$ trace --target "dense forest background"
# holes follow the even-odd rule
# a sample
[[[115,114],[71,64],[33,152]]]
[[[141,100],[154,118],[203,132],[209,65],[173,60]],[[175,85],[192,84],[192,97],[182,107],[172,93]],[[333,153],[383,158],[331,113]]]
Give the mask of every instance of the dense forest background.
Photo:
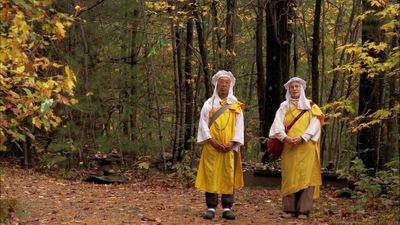
[[[294,74],[308,81],[307,95],[325,111],[327,116],[322,139],[322,165],[330,163],[337,169],[349,166],[350,161],[359,156],[367,167],[376,171],[399,155],[399,32],[398,27],[399,3],[395,1],[373,0],[334,1],[254,0],[250,1],[230,0],[223,1],[211,0],[145,1],[120,0],[50,1],[1,1],[0,134],[1,149],[11,155],[20,157],[25,168],[37,166],[71,168],[90,168],[90,158],[100,153],[116,153],[126,166],[141,165],[135,162],[162,162],[164,168],[195,161],[199,154],[195,144],[199,111],[203,103],[212,93],[211,76],[220,69],[231,70],[236,77],[235,95],[245,103],[246,144],[242,152],[246,161],[257,161],[258,150],[265,149],[265,141],[276,110],[284,99],[283,84]]]
[[[358,222],[362,224],[398,224],[400,199],[399,158],[399,93],[400,89],[399,0],[248,0],[56,0],[0,0],[0,223],[19,222],[21,209],[27,209],[31,213],[26,220],[54,224],[67,223],[81,219],[89,224],[98,224],[112,218],[126,225],[133,217],[138,224],[144,221],[179,223],[201,223],[202,197],[192,187],[201,149],[195,144],[200,108],[213,91],[210,79],[220,69],[232,71],[237,80],[234,93],[245,105],[245,145],[242,151],[245,169],[267,168],[280,164],[267,156],[268,163],[261,165],[258,153],[266,148],[266,138],[276,110],[284,99],[284,84],[290,77],[298,76],[308,81],[306,95],[322,108],[326,115],[321,142],[321,164],[324,170],[345,179],[347,189],[338,194],[325,185],[323,198],[312,219],[319,224]],[[262,224],[274,222],[281,225],[284,221],[279,215],[279,190],[245,189],[239,193],[238,215],[244,215],[238,224],[249,223]],[[81,182],[94,174],[119,179],[110,182],[131,182],[125,186],[98,186]],[[62,177],[62,181],[47,177],[43,173]],[[199,207],[186,207],[195,200]],[[149,171],[157,173],[152,180]],[[352,197],[345,200],[337,197]]]

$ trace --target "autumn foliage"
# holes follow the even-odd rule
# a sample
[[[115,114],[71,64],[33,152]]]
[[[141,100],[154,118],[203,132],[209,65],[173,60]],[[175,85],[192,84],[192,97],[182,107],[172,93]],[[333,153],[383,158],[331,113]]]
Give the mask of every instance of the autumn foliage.
[[[61,123],[61,118],[54,113],[53,108],[56,104],[70,105],[76,103],[73,90],[76,82],[75,74],[68,66],[51,59],[47,54],[52,45],[65,37],[67,28],[72,24],[72,18],[51,8],[52,1],[14,1],[0,0],[0,18],[1,22],[0,29],[0,150],[6,150],[6,143],[11,141],[17,143],[28,138],[34,139],[33,129],[43,129],[47,131]]]

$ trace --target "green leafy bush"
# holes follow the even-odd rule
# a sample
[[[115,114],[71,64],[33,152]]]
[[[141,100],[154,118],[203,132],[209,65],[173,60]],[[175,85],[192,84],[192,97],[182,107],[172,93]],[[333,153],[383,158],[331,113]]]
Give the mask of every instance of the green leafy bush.
[[[26,213],[16,199],[0,199],[0,224],[6,224],[4,225],[13,224],[19,224],[18,222],[27,215],[26,214]]]
[[[378,207],[383,206],[391,208],[393,205],[398,207],[400,199],[399,200],[400,192],[399,167],[399,158],[395,157],[385,165],[385,169],[377,172],[372,176],[370,175],[371,169],[366,168],[361,159],[357,158],[351,161],[351,167],[347,170],[343,170],[337,171],[341,174],[339,178],[346,178],[349,182],[351,189],[352,198],[355,200],[355,205],[352,207],[356,210],[362,209],[368,207]]]
[[[175,173],[178,177],[183,179],[186,183],[187,187],[189,187],[193,186],[196,178],[197,171],[193,166],[192,164],[193,160],[193,153],[192,153],[188,151],[184,151],[183,156],[183,158],[181,162],[175,164],[172,168],[173,171],[177,171]]]

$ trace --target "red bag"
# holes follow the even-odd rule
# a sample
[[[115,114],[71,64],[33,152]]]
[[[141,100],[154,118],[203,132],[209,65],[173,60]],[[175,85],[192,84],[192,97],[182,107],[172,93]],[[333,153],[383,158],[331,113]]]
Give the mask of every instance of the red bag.
[[[267,146],[268,144],[268,153],[278,156],[280,156],[283,150],[283,145],[285,144],[278,139],[274,138],[269,138],[268,141]]]

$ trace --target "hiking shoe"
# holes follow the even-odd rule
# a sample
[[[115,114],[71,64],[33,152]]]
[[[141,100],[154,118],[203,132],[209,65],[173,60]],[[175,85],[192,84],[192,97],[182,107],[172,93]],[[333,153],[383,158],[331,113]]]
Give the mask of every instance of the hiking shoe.
[[[298,217],[300,219],[308,219],[308,215],[306,214],[299,214]]]
[[[203,219],[207,219],[210,220],[214,218],[215,214],[215,212],[210,210],[209,210],[203,215]]]
[[[285,213],[280,217],[285,218],[292,218],[296,216],[296,214],[294,213]]]
[[[222,215],[223,218],[230,220],[234,220],[235,218],[235,214],[230,210],[226,211],[224,211]]]

